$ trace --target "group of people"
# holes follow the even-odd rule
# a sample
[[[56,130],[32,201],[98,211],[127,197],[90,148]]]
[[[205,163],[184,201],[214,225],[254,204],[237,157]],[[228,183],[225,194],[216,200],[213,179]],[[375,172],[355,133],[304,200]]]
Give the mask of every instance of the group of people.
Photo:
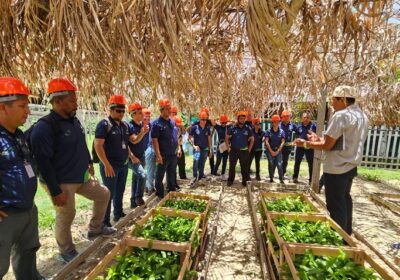
[[[52,108],[50,113],[40,119],[24,133],[18,128],[25,123],[29,114],[28,100],[29,90],[19,79],[8,77],[0,77],[0,275],[0,279],[7,273],[11,260],[16,279],[44,279],[36,270],[36,252],[40,246],[38,234],[38,215],[34,200],[38,179],[44,185],[56,209],[55,236],[62,261],[69,262],[78,255],[72,238],[71,227],[76,213],[75,194],[79,194],[93,201],[93,214],[88,226],[88,238],[113,234],[116,230],[110,222],[112,207],[114,223],[124,217],[123,200],[129,168],[133,171],[131,190],[130,208],[144,205],[143,195],[154,192],[161,199],[165,193],[163,182],[166,176],[167,192],[179,190],[177,175],[182,179],[186,179],[183,135],[188,132],[188,142],[193,148],[193,178],[189,186],[193,188],[205,177],[204,169],[208,157],[212,176],[220,176],[224,179],[229,157],[229,174],[227,178],[227,186],[234,184],[236,164],[240,163],[243,186],[250,180],[250,166],[254,159],[256,168],[256,180],[260,180],[260,162],[264,144],[269,166],[269,180],[273,183],[275,170],[278,169],[280,183],[284,183],[288,161],[292,148],[296,145],[293,181],[297,182],[301,162],[305,154],[308,163],[310,180],[312,172],[313,149],[327,149],[327,162],[324,172],[328,209],[335,220],[351,234],[351,183],[362,157],[362,142],[365,138],[368,121],[365,116],[354,103],[353,88],[341,88],[334,92],[333,99],[334,115],[323,138],[316,136],[316,127],[307,111],[302,114],[302,124],[296,125],[291,122],[290,112],[284,111],[279,115],[271,116],[272,127],[263,132],[261,118],[252,118],[250,111],[240,111],[234,120],[229,121],[227,115],[222,115],[217,119],[211,119],[207,108],[201,109],[197,121],[185,127],[176,107],[167,99],[158,100],[159,116],[151,121],[151,111],[138,102],[128,105],[123,95],[112,95],[108,101],[109,115],[97,124],[91,153],[85,140],[85,130],[76,116],[77,104],[77,88],[70,80],[63,78],[52,79],[48,84],[47,94]],[[102,184],[95,178],[93,163],[99,163]],[[218,138],[215,165],[212,138],[214,132]],[[124,121],[126,109],[130,117],[130,122]],[[361,132],[355,137],[351,136],[355,129]],[[222,162],[221,174],[217,173]]]

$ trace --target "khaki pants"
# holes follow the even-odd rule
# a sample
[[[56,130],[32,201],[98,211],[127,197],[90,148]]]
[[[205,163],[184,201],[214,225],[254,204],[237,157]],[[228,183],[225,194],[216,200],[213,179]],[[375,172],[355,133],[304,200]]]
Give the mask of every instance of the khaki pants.
[[[59,207],[55,207],[56,211],[55,232],[55,237],[61,253],[68,253],[75,249],[75,246],[72,239],[71,226],[76,213],[75,204],[75,194],[77,193],[94,202],[93,207],[93,214],[89,224],[89,232],[100,232],[103,225],[103,221],[110,197],[109,190],[97,180],[91,179],[87,183],[81,184],[61,184],[60,187],[62,190],[68,197],[66,205]]]

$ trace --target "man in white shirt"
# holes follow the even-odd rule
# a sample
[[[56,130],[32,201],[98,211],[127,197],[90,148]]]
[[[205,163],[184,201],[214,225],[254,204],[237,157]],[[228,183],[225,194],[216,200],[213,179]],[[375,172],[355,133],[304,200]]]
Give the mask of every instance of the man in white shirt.
[[[355,103],[356,99],[356,92],[355,88],[348,86],[340,86],[334,89],[332,96],[332,106],[335,112],[323,137],[319,137],[313,133],[308,136],[309,141],[305,141],[301,139],[296,139],[295,145],[308,148],[323,150],[325,151],[325,158],[323,168],[324,183],[326,187],[325,193],[328,210],[332,219],[336,221],[348,234],[352,234],[352,199],[350,193],[353,179],[357,174],[357,166],[362,162],[364,143],[366,139],[368,131],[368,119],[366,116]]]

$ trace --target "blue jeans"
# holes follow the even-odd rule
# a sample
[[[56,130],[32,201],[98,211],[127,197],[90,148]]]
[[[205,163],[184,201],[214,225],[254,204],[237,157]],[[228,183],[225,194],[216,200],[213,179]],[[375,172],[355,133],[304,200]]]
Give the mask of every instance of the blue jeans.
[[[277,156],[273,157],[267,149],[266,152],[268,159],[268,164],[269,176],[271,180],[273,180],[275,172],[276,167],[277,167],[280,181],[283,181],[283,175],[282,156],[282,152],[279,152]]]
[[[146,186],[147,190],[151,191],[154,187],[154,183],[156,171],[156,155],[152,146],[151,146],[146,149],[145,153],[146,171],[147,175]]]
[[[116,176],[112,177],[106,177],[104,165],[101,163],[99,163],[101,177],[104,185],[109,189],[110,193],[110,199],[105,215],[104,219],[104,223],[110,223],[111,199],[113,203],[113,209],[114,217],[121,217],[123,212],[123,196],[125,189],[127,179],[128,171],[128,165],[118,166],[113,166],[114,171]]]
[[[205,165],[209,151],[208,149],[200,149],[200,151],[195,151],[193,155],[193,178],[197,180],[200,180],[204,175],[204,171]]]
[[[217,148],[217,158],[216,163],[215,165],[213,174],[215,175],[218,173],[218,169],[222,159],[222,166],[221,175],[224,174],[225,174],[227,163],[228,158],[229,154],[228,151],[223,152],[225,153],[220,153],[219,148]]]
[[[144,193],[144,189],[146,184],[146,179],[147,177],[146,172],[144,168],[146,164],[144,155],[143,155],[139,158],[140,162],[141,163],[135,164],[134,165],[131,161],[129,165],[129,166],[133,171],[132,177],[131,196],[131,205],[136,203],[135,202],[136,198],[142,198]]]
[[[163,182],[164,176],[166,173],[167,179],[167,186],[168,192],[177,190],[176,189],[176,179],[175,175],[177,163],[177,156],[175,155],[171,155],[167,156],[162,156],[163,160],[163,164],[157,164],[156,171],[156,178],[155,182],[156,194],[159,198],[163,198],[164,196],[164,187]]]

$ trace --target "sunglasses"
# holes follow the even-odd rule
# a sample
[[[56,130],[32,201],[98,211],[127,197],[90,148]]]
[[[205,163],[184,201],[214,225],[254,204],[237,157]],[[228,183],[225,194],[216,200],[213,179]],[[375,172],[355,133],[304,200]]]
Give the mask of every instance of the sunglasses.
[[[114,109],[114,111],[120,114],[125,113],[125,110],[123,109]]]
[[[199,119],[202,121],[207,121],[207,119]]]

